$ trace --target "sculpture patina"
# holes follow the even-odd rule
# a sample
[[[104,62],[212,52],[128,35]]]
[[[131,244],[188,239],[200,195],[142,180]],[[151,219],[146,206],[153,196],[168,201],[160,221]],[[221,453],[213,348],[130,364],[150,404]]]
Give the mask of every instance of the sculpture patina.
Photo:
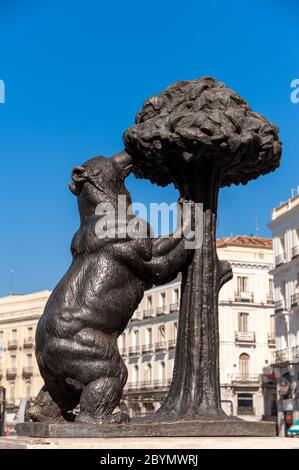
[[[214,435],[221,433],[232,435],[270,435],[275,433],[274,426],[261,428],[251,423],[243,427],[234,419],[235,428],[231,425],[225,430],[218,422],[229,420],[221,408],[219,368],[218,293],[223,284],[232,278],[232,271],[228,262],[219,262],[216,250],[216,221],[219,188],[233,184],[245,184],[250,180],[274,170],[279,166],[281,155],[281,143],[278,137],[278,129],[261,115],[252,111],[244,99],[223,84],[209,77],[196,80],[177,82],[158,95],[147,100],[136,118],[136,124],[124,133],[125,151],[108,159],[97,157],[74,169],[72,191],[77,195],[81,224],[72,242],[73,261],[71,267],[51,295],[38,325],[36,339],[36,356],[45,385],[29,411],[30,418],[37,422],[60,423],[73,420],[72,410],[80,402],[80,413],[76,419],[77,423],[125,423],[129,417],[122,412],[112,413],[120,400],[127,375],[126,368],[117,349],[117,338],[124,330],[146,289],[153,285],[166,283],[182,272],[182,292],[173,380],[168,394],[160,409],[148,421],[176,423],[175,428],[135,426],[135,431],[123,424],[105,430],[107,435],[118,435],[114,428],[122,428],[125,435]],[[184,238],[100,240],[95,236],[95,206],[102,201],[115,202],[118,194],[126,195],[130,204],[129,194],[124,185],[124,179],[131,169],[135,175],[162,186],[173,183],[183,199],[203,203],[203,244],[193,251],[185,249]],[[214,418],[213,430],[209,431],[201,423]],[[40,435],[31,428],[31,435]],[[102,427],[98,434],[105,432]]]

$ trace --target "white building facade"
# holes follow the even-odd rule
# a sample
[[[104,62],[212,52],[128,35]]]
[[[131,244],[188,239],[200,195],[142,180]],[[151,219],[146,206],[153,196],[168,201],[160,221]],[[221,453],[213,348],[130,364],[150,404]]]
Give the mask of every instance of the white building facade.
[[[274,278],[275,314],[277,350],[273,362],[278,383],[277,388],[278,421],[279,435],[284,436],[292,423],[299,419],[299,196],[298,194],[272,210],[272,219],[269,226],[273,234],[273,246],[275,258],[275,267],[273,271]]]

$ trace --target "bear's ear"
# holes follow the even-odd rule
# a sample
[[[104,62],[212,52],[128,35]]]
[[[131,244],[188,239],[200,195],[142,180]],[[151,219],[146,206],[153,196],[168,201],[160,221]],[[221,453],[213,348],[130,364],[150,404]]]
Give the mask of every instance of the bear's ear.
[[[73,194],[76,196],[78,195],[77,187],[75,183],[71,183],[68,185],[70,190],[72,193]]]

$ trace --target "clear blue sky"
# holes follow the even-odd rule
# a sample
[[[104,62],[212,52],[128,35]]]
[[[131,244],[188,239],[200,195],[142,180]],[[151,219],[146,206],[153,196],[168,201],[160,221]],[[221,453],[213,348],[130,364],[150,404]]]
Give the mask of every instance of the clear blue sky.
[[[280,126],[284,146],[282,164],[278,171],[241,187],[231,187],[221,191],[219,212],[218,235],[254,234],[257,213],[262,236],[270,235],[266,225],[270,218],[272,208],[290,196],[292,187],[299,185],[298,164],[299,105],[290,103],[290,81],[299,77],[299,6],[297,0],[217,0],[201,1],[153,0],[149,1],[43,0],[0,0],[0,77],[6,84],[6,103],[0,105],[1,202],[0,269],[0,295],[8,295],[10,270],[15,269],[13,291],[21,293],[53,288],[70,264],[69,244],[78,224],[76,201],[67,188],[72,167],[97,154],[109,155],[122,149],[122,132],[131,125],[144,99],[158,92],[178,79],[190,79],[210,74],[235,89],[248,100],[252,107]],[[171,187],[160,189],[131,176],[127,183],[135,201],[175,201],[178,193]]]

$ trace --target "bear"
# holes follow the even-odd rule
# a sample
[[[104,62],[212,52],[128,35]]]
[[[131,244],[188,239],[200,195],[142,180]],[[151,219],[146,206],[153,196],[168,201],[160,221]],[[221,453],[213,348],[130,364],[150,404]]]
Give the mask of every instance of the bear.
[[[77,198],[81,225],[73,238],[71,246],[72,262],[68,270],[53,291],[38,322],[36,334],[36,358],[44,384],[35,401],[28,411],[28,417],[34,422],[62,423],[75,420],[80,423],[121,423],[129,420],[128,414],[120,411],[114,412],[120,402],[127,377],[127,368],[118,350],[117,339],[123,332],[147,289],[173,280],[190,258],[193,250],[185,247],[186,232],[191,231],[190,220],[184,221],[171,236],[154,238],[149,236],[131,238],[127,234],[116,237],[98,237],[96,228],[102,216],[96,213],[99,203],[108,203],[117,210],[118,196],[125,196],[127,208],[131,206],[131,196],[124,183],[132,168],[132,159],[127,152],[123,151],[109,158],[95,157],[73,169],[70,190]],[[81,409],[77,415],[72,412],[79,404]],[[147,229],[150,234],[150,226],[145,222]],[[128,220],[135,216],[130,213]]]

